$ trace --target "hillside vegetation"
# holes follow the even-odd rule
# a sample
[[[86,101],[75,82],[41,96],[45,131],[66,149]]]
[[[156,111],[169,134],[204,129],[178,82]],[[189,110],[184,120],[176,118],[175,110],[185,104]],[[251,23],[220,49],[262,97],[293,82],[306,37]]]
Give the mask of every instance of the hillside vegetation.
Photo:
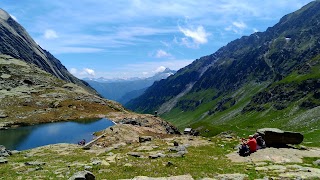
[[[215,53],[196,60],[191,64],[180,70],[173,76],[159,82],[148,88],[144,94],[128,103],[128,107],[134,111],[151,113],[159,110],[163,117],[182,128],[189,126],[197,128],[207,135],[213,135],[227,129],[231,129],[241,132],[263,127],[276,127],[288,130],[300,131],[304,133],[308,142],[319,145],[319,142],[314,139],[320,135],[319,102],[319,87],[320,78],[319,73],[320,37],[319,33],[320,29],[320,1],[313,1],[299,10],[285,16],[274,26],[269,28],[264,32],[258,32],[233,41],[221,48]]]

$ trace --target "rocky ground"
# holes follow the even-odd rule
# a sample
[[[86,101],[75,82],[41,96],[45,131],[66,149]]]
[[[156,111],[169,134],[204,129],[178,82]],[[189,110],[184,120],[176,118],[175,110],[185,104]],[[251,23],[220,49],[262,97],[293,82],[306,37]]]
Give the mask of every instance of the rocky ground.
[[[235,146],[238,142],[238,136],[226,133],[211,138],[197,137],[186,135],[173,135],[168,134],[164,131],[152,130],[152,128],[139,125],[125,124],[118,124],[98,133],[105,135],[90,147],[92,148],[84,150],[82,146],[67,144],[59,144],[46,146],[20,152],[15,152],[12,156],[1,157],[7,161],[2,161],[0,173],[4,175],[1,179],[9,179],[8,175],[14,179],[77,179],[74,177],[85,176],[97,179],[134,179],[139,180],[152,179],[156,180],[221,179],[320,179],[320,148],[268,148],[260,150],[247,157],[240,157],[236,152]],[[140,122],[138,117],[136,122]]]
[[[232,162],[239,163],[246,163],[250,166],[254,167],[256,171],[268,172],[273,173],[271,172],[278,173],[279,178],[285,178],[292,179],[296,178],[305,179],[320,179],[320,171],[319,167],[317,168],[312,167],[312,164],[308,164],[303,162],[303,158],[310,157],[316,157],[320,158],[320,148],[314,148],[302,149],[304,150],[293,148],[288,147],[286,148],[268,148],[259,150],[247,157],[241,157],[235,152],[228,154],[227,156]],[[320,163],[315,161],[314,164]]]

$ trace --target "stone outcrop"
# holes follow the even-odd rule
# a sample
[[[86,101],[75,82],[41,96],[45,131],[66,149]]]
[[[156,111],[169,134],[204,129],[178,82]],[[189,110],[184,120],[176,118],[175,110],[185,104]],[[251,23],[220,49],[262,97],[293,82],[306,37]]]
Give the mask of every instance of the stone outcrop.
[[[279,129],[275,128],[262,128],[264,129],[259,129],[258,128],[257,133],[259,133],[265,141],[267,146],[276,146],[290,144],[299,144],[302,142],[304,137],[303,136],[301,133],[295,132],[283,131]]]

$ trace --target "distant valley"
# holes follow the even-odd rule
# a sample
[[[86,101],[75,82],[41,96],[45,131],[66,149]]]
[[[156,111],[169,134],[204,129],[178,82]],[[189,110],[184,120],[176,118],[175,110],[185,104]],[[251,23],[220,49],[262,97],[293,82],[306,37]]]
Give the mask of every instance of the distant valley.
[[[143,94],[145,90],[149,87],[156,81],[158,81],[166,78],[176,73],[176,71],[166,68],[164,71],[156,73],[154,76],[146,78],[136,78],[126,79],[128,80],[122,79],[108,80],[101,78],[94,79],[86,78],[82,79],[85,81],[99,93],[105,98],[119,102],[124,105],[131,100]]]

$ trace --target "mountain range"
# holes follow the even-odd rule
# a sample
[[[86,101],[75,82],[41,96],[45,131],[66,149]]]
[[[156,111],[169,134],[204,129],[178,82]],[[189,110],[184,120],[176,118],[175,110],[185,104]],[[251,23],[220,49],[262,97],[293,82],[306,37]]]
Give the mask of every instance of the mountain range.
[[[210,133],[218,133],[225,129],[252,130],[262,127],[275,127],[293,130],[303,131],[309,139],[319,135],[320,123],[319,113],[320,103],[320,75],[319,71],[320,63],[320,0],[309,3],[300,9],[281,18],[279,22],[264,32],[257,32],[233,41],[222,47],[213,54],[199,58],[189,65],[181,69],[174,75],[155,83],[146,90],[144,94],[126,104],[128,108],[137,112],[150,113],[157,111],[163,117],[177,125],[181,128],[189,126],[197,128],[205,134],[211,128]]]
[[[144,93],[144,91],[156,81],[158,81],[162,79],[165,79],[170,76],[177,72],[166,67],[164,71],[156,73],[154,76],[146,78],[132,78],[125,80],[126,79],[107,80],[102,78],[94,79],[87,78],[83,79],[85,81],[91,86],[99,93],[105,98],[119,102],[124,105],[129,101],[139,96]]]

